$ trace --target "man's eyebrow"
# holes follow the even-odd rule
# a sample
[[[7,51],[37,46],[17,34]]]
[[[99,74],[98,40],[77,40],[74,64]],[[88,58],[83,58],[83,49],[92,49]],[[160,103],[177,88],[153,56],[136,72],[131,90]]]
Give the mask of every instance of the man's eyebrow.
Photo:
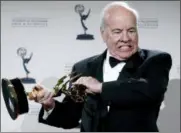
[[[129,28],[127,29],[129,30],[136,30],[136,27],[131,27]]]
[[[117,29],[112,29],[113,33],[115,31],[122,31],[122,29],[115,28]]]
[[[115,31],[122,31],[124,29],[115,28],[117,29],[114,29],[110,30],[114,32]],[[136,30],[138,28],[134,27],[131,27],[126,30]]]

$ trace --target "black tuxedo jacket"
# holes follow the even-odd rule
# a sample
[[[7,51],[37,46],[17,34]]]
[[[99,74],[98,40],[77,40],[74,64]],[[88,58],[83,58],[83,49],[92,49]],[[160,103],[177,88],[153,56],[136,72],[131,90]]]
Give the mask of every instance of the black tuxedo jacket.
[[[166,92],[169,79],[169,72],[172,65],[172,60],[170,55],[165,52],[140,49],[139,51],[129,58],[126,64],[123,68],[117,80],[109,82],[103,82],[103,62],[106,55],[106,50],[103,54],[88,58],[79,62],[74,65],[73,70],[86,76],[91,76],[103,83],[102,89],[102,93],[94,95],[89,94],[86,99],[84,103],[76,103],[72,101],[69,97],[65,97],[62,103],[57,102],[53,111],[46,120],[42,119],[43,111],[43,107],[41,110],[39,116],[39,122],[58,127],[67,128],[74,128],[79,124],[79,120],[81,120],[81,131],[91,132],[94,131],[101,131],[136,132],[150,132],[159,131],[156,123],[159,113],[160,105],[164,98],[164,93]],[[107,105],[111,106],[109,112],[107,110]]]

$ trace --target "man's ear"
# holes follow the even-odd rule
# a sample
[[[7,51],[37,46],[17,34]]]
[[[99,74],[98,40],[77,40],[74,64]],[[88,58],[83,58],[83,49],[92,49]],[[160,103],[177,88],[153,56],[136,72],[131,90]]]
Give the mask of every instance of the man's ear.
[[[106,31],[100,28],[100,31],[103,41],[106,42],[107,36]]]

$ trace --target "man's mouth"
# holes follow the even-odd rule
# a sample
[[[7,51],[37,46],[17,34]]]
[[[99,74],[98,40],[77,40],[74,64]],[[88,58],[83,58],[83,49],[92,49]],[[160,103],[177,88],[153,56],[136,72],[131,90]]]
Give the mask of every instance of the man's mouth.
[[[124,51],[128,51],[132,49],[132,45],[121,45],[123,46],[119,46],[119,49]]]

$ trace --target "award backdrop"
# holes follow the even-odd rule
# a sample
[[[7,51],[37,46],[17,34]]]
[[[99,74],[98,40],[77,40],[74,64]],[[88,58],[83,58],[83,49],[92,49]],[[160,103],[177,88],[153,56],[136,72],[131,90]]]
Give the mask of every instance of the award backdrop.
[[[26,79],[27,77],[36,82],[42,84],[48,88],[52,88],[55,84],[58,78],[59,78],[70,71],[74,63],[85,58],[102,52],[106,47],[101,38],[99,29],[100,27],[100,16],[101,9],[110,1],[25,1],[2,1],[1,4],[1,78],[13,78],[17,77]],[[170,80],[164,103],[159,117],[158,124],[160,131],[168,131],[173,132],[180,131],[180,59],[180,1],[144,1],[129,1],[128,3],[139,12],[140,19],[138,23],[139,31],[139,45],[143,48],[163,50],[172,54],[173,64],[170,74]],[[41,131],[45,132],[78,131],[80,130],[77,128],[69,130],[65,130],[38,123],[38,113],[41,106],[42,105],[29,101],[30,109],[28,113],[20,116],[14,122],[10,117],[5,106],[4,100],[1,92],[1,131],[6,132],[20,131],[25,132],[36,132]],[[34,84],[25,84],[26,91],[31,91],[31,89]],[[58,100],[60,100],[64,97],[59,97]]]

